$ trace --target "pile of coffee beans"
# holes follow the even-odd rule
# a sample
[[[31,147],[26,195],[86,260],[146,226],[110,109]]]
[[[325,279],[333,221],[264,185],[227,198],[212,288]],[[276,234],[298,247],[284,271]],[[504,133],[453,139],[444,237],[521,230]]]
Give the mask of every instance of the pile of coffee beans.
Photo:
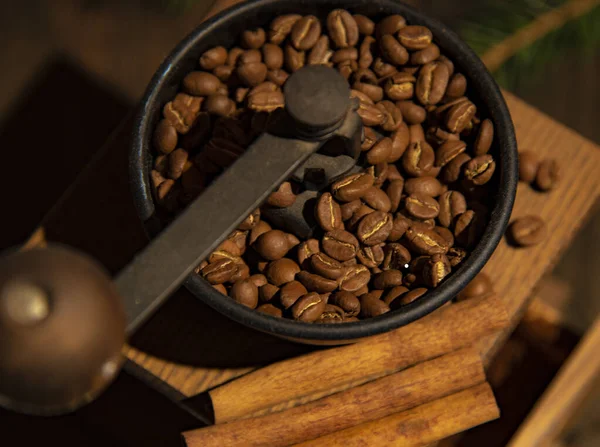
[[[201,56],[198,69],[184,78],[181,92],[165,106],[154,136],[156,154],[152,176],[155,199],[171,218],[202,191],[246,150],[286,102],[281,89],[289,75],[305,65],[325,65],[338,70],[350,85],[352,97],[359,99],[358,113],[365,127],[360,164],[365,170],[341,178],[320,194],[313,212],[321,230],[312,239],[302,240],[271,225],[257,208],[221,246],[195,270],[219,291],[244,305],[273,316],[318,323],[341,323],[377,316],[412,303],[445,280],[468,255],[481,236],[489,217],[489,200],[493,200],[495,161],[490,152],[494,137],[494,124],[479,112],[473,97],[467,97],[467,79],[440,50],[429,28],[409,23],[400,15],[392,15],[375,23],[367,17],[336,9],[323,22],[316,17],[291,14],[275,18],[267,28],[249,29],[241,34],[238,48],[212,47]],[[293,205],[303,185],[286,182],[273,192],[264,206],[285,208]]]

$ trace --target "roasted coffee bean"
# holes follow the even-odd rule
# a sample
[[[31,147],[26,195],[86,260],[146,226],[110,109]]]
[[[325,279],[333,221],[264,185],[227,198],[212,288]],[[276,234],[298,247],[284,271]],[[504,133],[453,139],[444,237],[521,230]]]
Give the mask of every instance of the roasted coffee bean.
[[[235,102],[225,95],[215,94],[208,97],[204,102],[203,106],[203,110],[211,114],[219,116],[225,117],[229,116],[233,114],[236,108]]]
[[[315,322],[323,312],[325,308],[326,304],[321,298],[318,293],[310,293],[300,298],[294,305],[292,308],[293,319],[305,322]]]
[[[454,66],[453,62],[444,55],[442,55],[438,58],[438,62],[444,63],[447,66],[450,76],[452,76],[454,72]]]
[[[330,64],[330,60],[334,52],[330,49],[328,36],[322,35],[317,41],[310,51],[308,55],[307,61],[308,65],[326,65]]]
[[[213,74],[205,72],[195,71],[197,72],[192,72],[185,76],[183,83],[183,87],[186,92],[192,95],[199,96],[208,96],[216,93],[219,87],[222,85],[220,80]]]
[[[290,39],[291,42],[297,50],[305,51],[310,49],[315,45],[321,34],[321,25],[319,19],[314,16],[310,15],[303,17],[295,23],[291,30]]]
[[[289,76],[289,75],[285,70],[279,69],[274,69],[276,70],[272,70],[268,71],[267,75],[267,79],[272,82],[279,86],[282,86],[286,81]]]
[[[340,9],[335,9],[328,14],[327,21],[327,27],[331,38],[337,47],[340,48],[353,47],[358,43],[359,35],[359,31],[357,23],[353,16],[347,11]]]
[[[383,248],[384,256],[382,267],[384,271],[392,269],[393,270],[402,270],[407,267],[411,260],[411,255],[407,248],[402,245],[398,243],[389,243]]]
[[[445,94],[447,98],[456,98],[461,97],[465,94],[467,87],[467,82],[466,78],[463,74],[459,73],[455,73],[450,79]]]
[[[343,204],[340,208],[341,210],[342,220],[345,221],[351,219],[355,212],[361,207],[362,203],[361,201],[357,199],[357,200]]]
[[[436,155],[435,166],[442,167],[446,165],[450,162],[460,154],[466,151],[467,144],[460,140],[449,140],[441,145],[436,151],[435,154]]]
[[[427,114],[426,110],[422,107],[414,103],[413,101],[406,100],[397,102],[396,105],[401,112],[404,120],[410,124],[421,124],[426,120]]]
[[[372,20],[365,16],[360,14],[354,14],[353,17],[357,25],[359,33],[365,36],[371,36],[374,32],[375,24]]]
[[[453,159],[446,165],[444,167],[442,171],[442,179],[445,183],[449,184],[458,181],[461,175],[463,168],[471,159],[469,155],[465,153],[461,153]]]
[[[369,188],[373,186],[374,178],[369,175],[360,173],[358,174],[354,174],[347,176],[333,184],[331,188],[332,192],[336,199],[346,203],[361,198]]]
[[[297,302],[299,298],[307,294],[308,292],[306,288],[298,281],[294,280],[284,285],[279,291],[279,298],[280,302],[284,309],[289,309]]]
[[[347,222],[346,226],[349,231],[355,231],[363,217],[369,214],[374,212],[375,210],[368,206],[363,204],[354,214],[351,219]]]
[[[334,259],[323,253],[317,253],[312,255],[310,259],[310,264],[312,269],[315,273],[324,277],[328,279],[336,280],[340,278],[344,273],[346,267],[339,262]]]
[[[391,136],[392,140],[392,151],[387,161],[389,163],[393,163],[397,161],[402,157],[408,146],[410,141],[410,134],[408,126],[403,122],[398,128]]]
[[[267,76],[267,67],[264,63],[260,62],[252,62],[248,63],[245,63],[239,66],[237,70],[237,74],[240,80],[246,85],[252,87],[256,86],[265,81]]]
[[[383,89],[377,85],[359,82],[355,82],[353,85],[353,89],[361,92],[368,96],[372,101],[377,102],[382,101],[384,94]]]
[[[259,236],[253,246],[254,248],[264,259],[274,261],[282,258],[286,255],[290,248],[290,245],[287,236],[287,234],[279,230],[271,230]]]
[[[217,46],[203,53],[199,61],[201,68],[205,70],[212,70],[219,66],[226,64],[228,54],[227,50],[221,46]]]
[[[344,79],[348,81],[355,71],[356,72],[358,69],[358,63],[354,60],[347,60],[339,63],[336,67]]]
[[[177,146],[178,137],[176,128],[166,119],[162,119],[158,124],[155,130],[153,138],[154,145],[156,149],[160,152],[164,154],[168,154],[172,152]]]
[[[392,180],[389,184],[386,190],[387,195],[390,200],[390,211],[395,212],[398,210],[401,201],[405,183],[401,177],[400,179]]]
[[[494,135],[494,127],[492,121],[488,119],[486,119],[481,122],[474,146],[474,155],[482,155],[487,153],[490,149],[493,141]]]
[[[163,117],[181,134],[186,134],[192,127],[199,113],[204,100],[203,98],[195,97],[182,93],[178,93],[173,101],[168,102],[163,109]]]
[[[358,108],[357,112],[365,126],[376,126],[380,125],[384,123],[386,119],[386,115],[383,111],[378,108],[373,104],[366,103],[361,101]]]
[[[376,107],[381,110],[385,114],[385,118],[382,124],[381,123],[381,128],[386,131],[391,132],[395,131],[403,122],[402,115],[400,111],[393,102],[385,100],[376,104]]]
[[[269,33],[269,39],[271,43],[278,45],[282,43],[291,32],[293,27],[302,17],[301,15],[297,14],[290,14],[286,15],[283,15],[276,18],[271,22]]]
[[[376,27],[376,35],[378,39],[385,35],[390,34],[395,35],[398,31],[406,26],[406,22],[405,18],[400,15],[391,15],[386,17],[379,22]]]
[[[235,230],[227,239],[235,244],[239,248],[240,256],[244,254],[247,248],[248,231],[240,230]],[[258,226],[257,225],[262,222],[260,221],[254,226]]]
[[[267,201],[269,205],[280,208],[285,208],[290,206],[294,204],[296,200],[296,196],[293,191],[290,182],[283,182],[280,186],[276,192],[271,193]]]
[[[222,284],[231,280],[238,270],[238,265],[231,259],[224,258],[209,264],[201,270],[201,274],[210,284]]]
[[[376,211],[364,217],[360,222],[357,229],[357,236],[362,243],[369,246],[376,245],[386,240],[393,228],[393,218],[391,214],[381,211]]]
[[[338,279],[338,282],[340,290],[350,292],[354,292],[360,289],[368,284],[371,278],[371,274],[368,269],[368,268],[362,265],[356,265],[351,267],[346,267],[344,274]]]
[[[263,304],[256,309],[257,311],[277,318],[282,318],[283,314],[282,310],[278,308],[271,304]]]
[[[392,269],[388,269],[376,275],[373,279],[373,287],[376,289],[383,290],[394,287],[402,285],[402,272],[398,270]]]
[[[389,99],[394,101],[407,100],[413,97],[416,78],[410,74],[402,72],[397,72],[384,79],[384,90]]]
[[[447,255],[448,258],[452,267],[455,267],[459,265],[466,258],[467,254],[466,250],[463,249],[458,247],[451,247],[446,255]]]
[[[250,270],[247,264],[240,258],[234,258],[234,263],[235,261],[238,268],[236,272],[232,277],[230,281],[232,283],[241,280],[247,280],[250,276]]]
[[[276,286],[272,284],[267,283],[259,288],[259,297],[261,302],[268,302],[272,300],[278,293],[280,289]]]
[[[355,48],[343,48],[334,52],[332,56],[331,60],[334,64],[338,64],[343,62],[352,60],[353,61],[358,61],[358,50]]]
[[[156,178],[161,180],[158,182],[154,182],[157,187],[160,182],[164,181],[168,171],[169,159],[166,155],[160,155],[155,159],[153,172],[160,175]]]
[[[377,57],[374,61],[372,65],[372,69],[376,74],[378,76],[384,79],[392,75],[397,72],[397,70],[394,65],[388,63],[384,61],[381,57]]]
[[[324,309],[322,313],[316,321],[316,323],[324,324],[328,324],[343,323],[345,319],[345,314],[344,310],[337,306],[329,304],[327,304]]]
[[[383,262],[384,258],[383,244],[378,244],[380,245],[362,247],[357,253],[357,257],[361,264],[362,264],[369,268],[374,268],[379,266]]]
[[[390,63],[394,65],[403,65],[407,63],[409,59],[409,55],[407,50],[402,46],[394,36],[390,34],[386,34],[381,37],[379,41],[379,48],[381,53],[386,60]]]
[[[247,217],[238,227],[238,230],[245,231],[250,230],[255,226],[257,225],[260,220],[260,210],[256,209],[249,215]]]
[[[413,178],[406,180],[404,187],[405,194],[409,195],[416,194],[423,194],[432,197],[437,197],[441,195],[443,191],[443,186],[438,179],[434,177],[428,176]]]
[[[256,29],[244,31],[241,36],[241,43],[243,47],[250,49],[258,49],[262,47],[266,41],[266,33],[264,29],[260,28],[256,28]]]
[[[325,193],[318,199],[315,211],[315,217],[321,228],[326,231],[331,231],[335,229],[343,229],[343,224],[340,205],[335,201],[330,193]]]
[[[392,139],[387,137],[378,141],[367,153],[366,159],[369,164],[374,165],[385,162],[389,157],[392,151]]]
[[[409,289],[403,286],[396,286],[391,289],[384,295],[383,300],[388,306],[391,306],[394,301],[395,300],[400,297],[409,292]]]
[[[306,261],[314,254],[320,252],[320,242],[316,239],[310,239],[300,244],[297,251],[298,259],[298,263],[304,267]]]
[[[452,106],[446,115],[446,126],[449,131],[453,133],[460,133],[465,130],[475,115],[476,111],[476,107],[471,101],[464,101]]]
[[[390,199],[385,192],[380,189],[375,187],[371,187],[364,195],[362,199],[367,205],[376,210],[385,212],[389,212],[391,208],[391,203]]]
[[[448,85],[449,75],[446,65],[438,62],[430,62],[422,67],[419,73],[419,76],[416,83],[415,94],[421,104],[426,105],[435,105],[441,101]]]
[[[283,258],[276,261],[270,262],[267,266],[264,273],[270,283],[279,287],[295,279],[296,275],[300,272],[299,266],[293,261],[287,258]]]
[[[428,143],[424,141],[417,141],[410,144],[408,148],[405,152],[402,158],[402,166],[406,173],[414,177],[419,177],[428,175],[433,166],[435,157],[434,151]]]
[[[215,252],[214,251],[210,258],[210,262],[213,262],[212,257],[215,253],[222,251],[226,252],[236,257],[241,257],[244,251],[231,239],[227,239],[221,243]]]
[[[322,240],[322,248],[325,253],[337,260],[342,262],[347,261],[355,257],[359,248],[359,243],[355,236],[344,230],[336,230],[326,233]]]
[[[259,288],[269,283],[266,277],[262,274],[256,274],[251,276],[250,275],[249,280],[258,288]]]
[[[284,93],[277,91],[271,92],[261,92],[251,95],[248,99],[248,108],[255,111],[260,112],[272,112],[277,109],[284,107]]]
[[[421,220],[434,219],[438,216],[440,208],[438,202],[430,196],[421,193],[417,193],[411,195],[405,199],[405,203],[406,211],[412,216]]]
[[[481,155],[474,158],[464,165],[463,171],[466,179],[473,183],[475,185],[482,185],[490,181],[495,170],[496,165],[491,155],[485,154],[486,155]]]
[[[394,218],[392,230],[389,235],[387,240],[391,242],[395,242],[402,238],[409,227],[412,223],[412,221],[402,214],[398,212]]]
[[[528,183],[532,183],[536,178],[539,166],[539,160],[537,156],[534,152],[530,151],[524,151],[519,153],[519,179],[524,182]]]
[[[547,231],[545,222],[540,217],[532,215],[528,215],[516,219],[509,227],[509,235],[514,243],[520,246],[533,246],[543,242],[546,238]]]
[[[233,285],[230,291],[229,296],[239,303],[243,305],[252,309],[256,308],[258,304],[258,288],[251,280],[247,279],[245,280],[236,281]]]
[[[413,143],[425,141],[425,136],[423,128],[423,126],[419,124],[409,125],[410,143]]]
[[[453,140],[460,140],[459,135],[450,133],[439,127],[428,127],[426,135],[426,140],[432,144],[438,146],[443,144],[448,141]]]
[[[437,287],[443,280],[446,277],[451,273],[451,265],[447,257],[442,254],[436,254],[430,258],[424,267],[422,273],[425,284],[429,287]]]
[[[373,130],[372,128],[368,127],[364,127],[364,136],[363,141],[361,145],[361,150],[363,151],[367,151],[371,149],[377,141],[377,135]]]
[[[262,52],[264,64],[267,66],[268,70],[276,70],[281,69],[283,65],[284,57],[282,48],[277,45],[270,43],[266,43],[262,48]]]
[[[424,65],[434,61],[440,56],[440,49],[436,44],[432,43],[423,49],[415,52],[410,55],[410,64],[417,65]]]
[[[483,229],[481,219],[473,210],[468,210],[455,219],[454,230],[455,241],[460,245],[469,248],[473,247],[475,243],[479,240],[479,236]]]
[[[436,226],[436,227],[432,229],[437,233],[444,238],[447,243],[448,246],[451,247],[454,245],[454,236],[453,234],[448,228],[440,226]]]
[[[307,271],[302,271],[296,275],[296,279],[302,283],[306,287],[308,291],[312,292],[325,293],[332,292],[338,288],[338,284],[335,280],[331,280],[316,274],[311,273]]]
[[[440,213],[439,211],[438,219],[441,225],[449,228],[456,217],[466,212],[467,206],[465,198],[460,192],[454,191],[448,191],[442,195],[439,199]]]
[[[556,186],[560,179],[560,168],[556,160],[551,159],[547,159],[542,161],[539,165],[535,180],[536,187],[542,191],[548,191],[552,189]]]
[[[216,284],[212,286],[213,288],[222,294],[227,296],[228,294],[226,287],[222,284]]]
[[[488,295],[493,293],[493,286],[491,281],[488,275],[484,272],[480,272],[472,281],[461,291],[457,297],[457,301],[463,301],[467,299],[477,298]]]
[[[171,179],[175,180],[181,177],[185,166],[188,161],[188,153],[183,149],[177,149],[170,153],[168,157],[168,174]]]
[[[423,26],[411,25],[413,26],[406,26],[399,30],[397,35],[401,43],[407,48],[411,50],[422,50],[426,48],[431,44],[433,37],[431,31],[427,28]]]
[[[405,232],[405,237],[413,250],[417,253],[423,255],[445,254],[449,248],[444,238],[435,232],[422,226],[413,225]]]
[[[305,59],[306,55],[304,51],[299,51],[295,49],[292,45],[288,44],[284,50],[284,55],[285,67],[292,73],[298,70],[305,65]]]
[[[395,310],[403,306],[405,306],[415,301],[420,298],[427,293],[427,288],[417,288],[406,293],[400,296],[393,300],[390,306],[393,310]]]
[[[385,314],[390,311],[390,307],[386,304],[380,299],[371,293],[364,294],[360,298],[360,316],[363,318],[369,318],[374,317]]]
[[[337,306],[343,310],[346,317],[353,317],[359,314],[360,310],[360,301],[353,293],[345,291],[337,291],[331,295],[330,300],[331,304]]]

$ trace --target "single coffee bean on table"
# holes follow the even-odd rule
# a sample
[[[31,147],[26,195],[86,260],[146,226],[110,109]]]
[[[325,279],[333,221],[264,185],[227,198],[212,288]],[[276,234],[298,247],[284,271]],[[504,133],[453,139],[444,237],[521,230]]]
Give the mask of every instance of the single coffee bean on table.
[[[201,54],[197,66],[182,79],[180,91],[165,105],[152,137],[154,153],[151,176],[154,196],[168,223],[223,172],[233,164],[285,109],[284,87],[289,76],[307,64],[330,66],[343,75],[359,105],[357,112],[365,128],[358,165],[360,169],[336,179],[306,203],[304,214],[315,231],[310,239],[301,238],[269,220],[267,210],[293,209],[306,188],[292,179],[285,180],[195,271],[227,299],[232,299],[267,316],[321,324],[345,324],[385,314],[412,304],[452,275],[481,238],[493,205],[498,150],[494,144],[494,123],[467,87],[470,81],[444,53],[430,29],[396,14],[379,20],[338,8],[321,17],[288,13],[242,31],[232,47],[216,46]],[[545,192],[555,187],[560,176],[556,161],[539,159],[533,152],[520,153],[520,179]],[[515,220],[508,231],[514,241],[523,246],[538,244],[547,236],[544,223],[538,218],[530,216]],[[479,274],[459,298],[487,293],[488,285]],[[345,147],[333,141],[323,147],[324,155],[343,155]]]

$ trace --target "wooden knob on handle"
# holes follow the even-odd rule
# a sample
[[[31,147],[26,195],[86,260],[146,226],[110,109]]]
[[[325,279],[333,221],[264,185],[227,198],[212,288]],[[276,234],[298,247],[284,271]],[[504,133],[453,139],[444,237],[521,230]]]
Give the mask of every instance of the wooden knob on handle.
[[[48,415],[69,412],[90,401],[112,381],[119,371],[123,361],[121,351],[125,338],[125,317],[121,301],[109,276],[98,263],[89,257],[70,248],[50,245],[48,248],[8,253],[0,258],[0,405],[19,412]]]

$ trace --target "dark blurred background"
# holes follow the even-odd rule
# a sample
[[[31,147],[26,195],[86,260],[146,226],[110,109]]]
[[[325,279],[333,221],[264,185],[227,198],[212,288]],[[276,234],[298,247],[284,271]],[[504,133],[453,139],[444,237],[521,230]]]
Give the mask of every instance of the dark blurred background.
[[[27,237],[124,118],[133,110],[155,69],[176,43],[199,24],[214,2],[210,0],[30,0],[26,2],[0,1],[0,58],[2,65],[0,88],[0,147],[5,158],[0,183],[5,211],[0,238],[0,249],[20,243]],[[522,43],[523,48],[496,70],[495,74],[503,87],[595,142],[600,144],[600,86],[600,8],[597,1],[594,7],[555,26],[554,30],[534,41]],[[462,35],[480,55],[496,43],[550,11],[576,0],[412,0],[413,4],[450,25]],[[141,433],[149,426],[148,421],[161,422],[168,428],[170,421],[184,416],[162,408],[160,396],[147,397],[148,391],[125,374],[113,393],[79,418],[50,422],[44,426],[58,437],[61,427],[68,427],[73,438],[65,439],[65,445],[95,445],[88,434],[98,432],[98,445],[135,445],[127,434],[116,438],[106,435],[108,424],[128,423]],[[569,286],[569,300],[556,303],[566,315],[565,324],[576,337],[584,332],[600,311],[600,213],[596,212],[555,269],[554,276]],[[570,434],[569,446],[600,446],[600,404],[588,408]],[[168,445],[166,440],[154,433],[156,440],[144,445]],[[0,426],[8,427],[11,418],[0,418]],[[140,402],[152,402],[142,410]],[[72,430],[73,423],[80,428],[81,433]]]

